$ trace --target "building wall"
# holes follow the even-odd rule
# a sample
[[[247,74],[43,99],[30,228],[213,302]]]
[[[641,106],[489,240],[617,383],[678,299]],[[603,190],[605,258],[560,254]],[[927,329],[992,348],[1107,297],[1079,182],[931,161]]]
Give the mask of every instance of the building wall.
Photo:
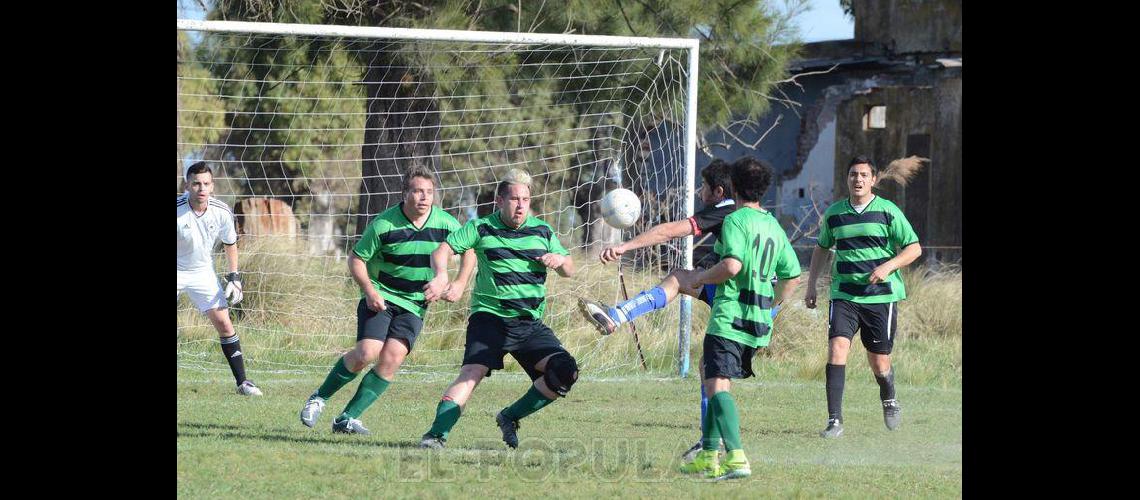
[[[852,5],[855,18],[855,39],[873,44],[890,53],[943,52],[962,52],[962,0],[855,0]]]
[[[938,80],[932,85],[894,86],[877,88],[846,101],[839,107],[834,180],[837,191],[845,192],[847,161],[856,154],[868,155],[883,169],[891,160],[917,154],[932,159],[905,188],[885,180],[875,189],[878,194],[894,202],[906,215],[925,247],[931,247],[923,257],[941,261],[961,259],[961,81],[960,72]],[[864,114],[873,106],[887,105],[886,128],[865,130],[863,124]]]

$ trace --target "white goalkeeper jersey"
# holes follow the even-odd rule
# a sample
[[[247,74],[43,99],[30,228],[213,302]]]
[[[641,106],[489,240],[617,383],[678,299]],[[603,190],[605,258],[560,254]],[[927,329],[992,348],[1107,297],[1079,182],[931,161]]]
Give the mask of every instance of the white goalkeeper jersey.
[[[193,271],[205,269],[213,270],[212,251],[219,238],[223,244],[230,245],[236,243],[237,237],[233,214],[228,205],[212,197],[208,199],[207,210],[201,215],[196,215],[189,202],[189,192],[185,192],[177,198],[177,221],[178,243],[177,265],[179,271]]]

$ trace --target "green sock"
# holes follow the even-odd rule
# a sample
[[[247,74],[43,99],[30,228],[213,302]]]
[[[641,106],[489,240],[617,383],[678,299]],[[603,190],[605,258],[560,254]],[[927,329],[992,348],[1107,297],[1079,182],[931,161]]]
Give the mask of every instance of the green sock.
[[[337,360],[321,386],[317,389],[317,396],[327,400],[342,387],[353,380],[357,374],[350,371],[344,364],[343,357]]]
[[[363,377],[362,381],[353,397],[347,405],[341,416],[337,418],[338,421],[343,420],[345,416],[358,419],[362,414],[387,388],[391,382],[382,378],[373,370],[369,370],[367,374]]]
[[[512,420],[520,420],[525,417],[536,412],[555,400],[549,399],[540,392],[536,387],[532,385],[526,394],[518,400],[506,408],[503,412],[505,416]]]
[[[722,391],[715,394],[710,401],[710,406],[716,407],[716,418],[725,443],[726,450],[729,451],[742,449],[739,422],[739,417],[735,403],[730,393],[726,391]]]
[[[718,450],[721,437],[721,430],[719,426],[718,413],[718,407],[712,404],[712,399],[710,398],[706,411],[705,419],[702,423],[702,450]]]
[[[431,428],[428,432],[431,435],[446,439],[450,431],[460,418],[461,414],[461,407],[453,401],[449,399],[444,399],[437,404],[436,416]]]

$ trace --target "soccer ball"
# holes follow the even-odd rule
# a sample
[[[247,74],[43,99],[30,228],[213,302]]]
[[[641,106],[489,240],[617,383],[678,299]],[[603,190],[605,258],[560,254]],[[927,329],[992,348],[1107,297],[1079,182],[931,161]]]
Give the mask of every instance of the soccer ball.
[[[601,201],[602,218],[609,225],[618,229],[624,229],[633,225],[640,216],[641,208],[640,199],[631,190],[620,188],[608,192]]]

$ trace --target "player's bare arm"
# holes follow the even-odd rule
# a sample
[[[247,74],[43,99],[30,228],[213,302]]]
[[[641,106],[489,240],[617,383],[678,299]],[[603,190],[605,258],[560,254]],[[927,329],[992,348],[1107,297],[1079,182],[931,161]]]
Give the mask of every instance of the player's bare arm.
[[[460,299],[469,281],[472,272],[475,268],[477,261],[474,249],[472,248],[463,253],[460,260],[460,270],[455,280],[451,282],[446,291],[442,296],[442,299],[449,302],[455,302]]]
[[[785,298],[792,295],[802,280],[798,275],[797,277],[785,280],[778,280],[774,286],[774,295],[773,306],[777,306],[781,305]]]
[[[647,231],[624,243],[604,249],[599,257],[603,264],[617,261],[625,252],[666,242],[673,239],[687,236],[692,234],[692,226],[687,219],[655,225]]]
[[[366,263],[355,254],[350,253],[349,262],[349,270],[352,277],[365,295],[366,304],[369,309],[375,312],[386,310],[386,303],[383,297],[375,288],[372,284],[368,275]]]
[[[827,268],[831,257],[831,251],[822,247],[816,246],[813,252],[811,260],[807,287],[805,291],[805,306],[810,309],[814,309],[817,304],[817,293],[816,284],[820,274],[824,268]]]
[[[730,257],[726,257],[716,265],[700,274],[691,282],[693,291],[698,290],[706,284],[712,284],[719,285],[736,276],[742,268],[742,263],[737,259]]]
[[[576,269],[572,257],[568,255],[562,255],[554,253],[546,253],[539,259],[545,266],[556,271],[561,277],[571,277],[574,273]]]
[[[430,303],[435,301],[442,297],[449,285],[449,280],[447,272],[447,265],[454,252],[449,243],[443,242],[437,248],[431,255],[431,262],[432,268],[435,273],[435,277],[424,286],[425,300]]]
[[[910,264],[922,254],[920,243],[915,242],[903,248],[901,252],[893,258],[876,267],[872,272],[868,279],[868,283],[875,284],[886,280],[891,273],[898,269],[906,266]]]

